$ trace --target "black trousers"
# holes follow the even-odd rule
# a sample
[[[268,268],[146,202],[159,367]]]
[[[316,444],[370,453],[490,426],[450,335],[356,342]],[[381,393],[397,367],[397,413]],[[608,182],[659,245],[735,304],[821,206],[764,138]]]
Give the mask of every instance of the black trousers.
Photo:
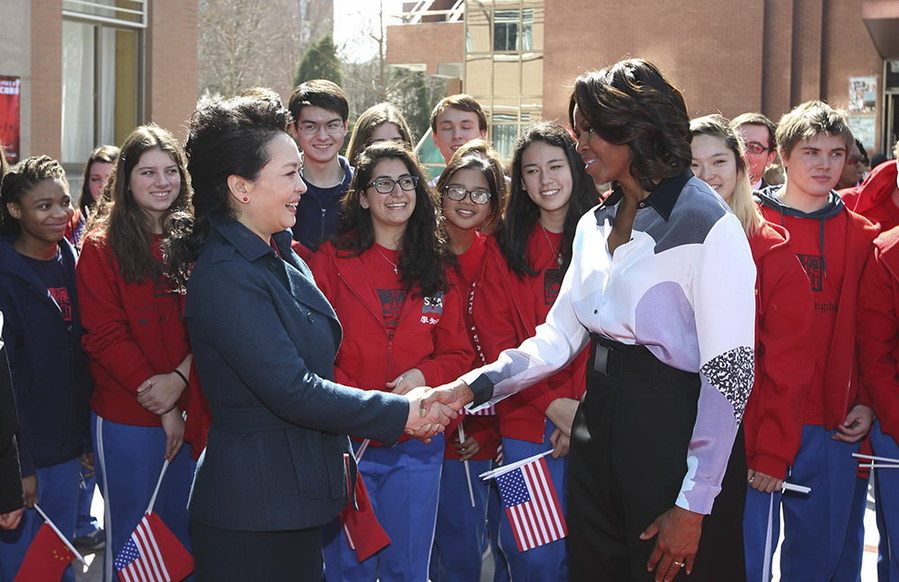
[[[218,528],[191,520],[191,533],[197,582],[228,582],[267,581],[322,582],[322,539],[321,528],[285,531],[239,531]]]
[[[603,341],[613,347],[606,353],[602,348],[598,365],[595,350],[587,369],[587,394],[574,419],[569,460],[568,516],[570,580],[575,581],[649,582],[655,578],[645,567],[658,537],[645,541],[638,539],[641,532],[675,503],[687,470],[687,451],[695,420],[700,384],[699,375],[678,370],[660,362],[647,349]],[[745,451],[741,428],[736,438],[720,495],[716,498],[712,514],[704,518],[700,542],[692,575],[679,574],[676,579],[692,582],[738,582],[746,580],[742,528],[746,472]]]

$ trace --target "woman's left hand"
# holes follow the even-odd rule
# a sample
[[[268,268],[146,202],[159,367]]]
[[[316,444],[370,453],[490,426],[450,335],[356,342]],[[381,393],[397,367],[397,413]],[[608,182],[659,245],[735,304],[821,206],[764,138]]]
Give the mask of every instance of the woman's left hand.
[[[832,439],[839,440],[849,443],[855,443],[862,439],[869,431],[873,423],[874,417],[873,411],[870,407],[863,405],[856,405],[849,411],[842,424],[838,425]]]
[[[417,387],[425,385],[425,379],[422,372],[416,368],[412,368],[399,376],[394,380],[386,384],[386,387],[396,394],[404,394]]]
[[[137,400],[144,408],[156,415],[162,415],[172,409],[186,387],[183,380],[176,373],[172,372],[167,374],[158,374],[143,382],[138,388]]]
[[[693,565],[698,548],[704,515],[674,506],[656,519],[639,537],[647,541],[658,534],[658,539],[647,564],[648,571],[656,571],[655,582],[671,582],[683,568],[689,576],[692,571]]]

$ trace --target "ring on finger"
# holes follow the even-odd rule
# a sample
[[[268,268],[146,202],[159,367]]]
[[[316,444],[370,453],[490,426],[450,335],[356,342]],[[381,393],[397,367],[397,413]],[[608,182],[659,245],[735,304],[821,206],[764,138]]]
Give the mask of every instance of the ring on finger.
[[[674,560],[673,563],[675,565],[679,568],[681,568],[685,566],[685,563],[681,561]]]

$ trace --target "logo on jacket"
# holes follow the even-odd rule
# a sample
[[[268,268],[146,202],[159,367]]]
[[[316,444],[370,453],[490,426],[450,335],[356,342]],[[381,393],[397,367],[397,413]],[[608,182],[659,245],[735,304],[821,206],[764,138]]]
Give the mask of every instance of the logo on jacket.
[[[811,289],[814,292],[819,292],[823,290],[823,277],[825,272],[824,265],[824,259],[822,255],[814,255],[796,254],[810,281]]]
[[[419,321],[424,324],[434,325],[438,323],[443,311],[443,292],[438,292],[437,294],[423,299],[422,308],[422,314]]]

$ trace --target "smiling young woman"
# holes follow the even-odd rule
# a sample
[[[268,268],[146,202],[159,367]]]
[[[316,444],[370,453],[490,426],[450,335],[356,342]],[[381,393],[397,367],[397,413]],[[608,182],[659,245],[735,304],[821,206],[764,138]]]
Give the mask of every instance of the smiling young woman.
[[[84,347],[90,357],[94,382],[91,423],[100,486],[106,503],[105,528],[107,536],[105,570],[112,576],[112,561],[131,536],[149,502],[164,461],[171,462],[154,509],[185,546],[190,548],[186,504],[195,464],[188,450],[182,450],[185,429],[182,415],[193,387],[190,383],[192,357],[185,324],[181,318],[183,301],[163,272],[160,241],[173,213],[191,211],[191,192],[180,145],[170,133],[154,125],[138,127],[126,138],[102,202],[90,222],[76,272],[85,332]]]
[[[463,325],[463,300],[451,268],[453,261],[446,239],[446,229],[436,210],[437,196],[428,186],[413,152],[400,144],[386,142],[371,145],[359,155],[353,180],[342,204],[341,224],[333,241],[321,246],[310,262],[317,282],[343,324],[343,342],[335,363],[335,378],[370,391],[390,391],[403,394],[416,387],[450,379],[470,366],[475,355]],[[329,576],[348,581],[376,580],[379,572],[394,572],[397,579],[424,580],[428,578],[428,559],[434,535],[444,443],[442,435],[429,444],[407,439],[392,447],[371,443],[360,455],[359,469],[366,481],[377,515],[392,544],[360,563],[338,524],[326,530],[324,556]]]

